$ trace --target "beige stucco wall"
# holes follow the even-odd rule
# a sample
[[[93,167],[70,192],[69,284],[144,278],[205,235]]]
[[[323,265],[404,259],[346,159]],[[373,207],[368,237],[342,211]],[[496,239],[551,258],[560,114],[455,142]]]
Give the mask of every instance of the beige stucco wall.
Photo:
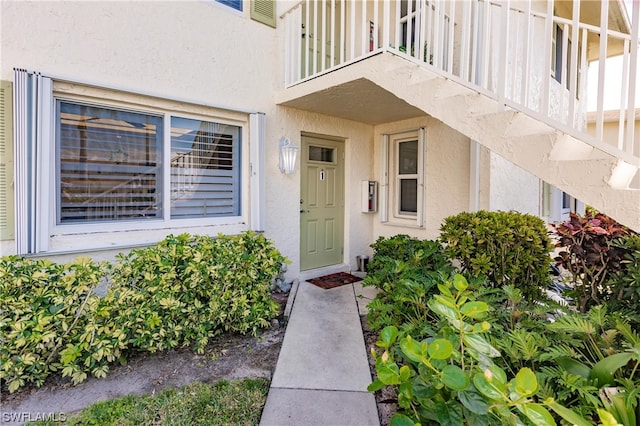
[[[225,117],[233,116],[247,125],[249,112],[264,112],[267,118],[267,138],[266,155],[272,157],[277,154],[277,130],[269,126],[276,109],[272,101],[275,91],[281,89],[277,30],[248,19],[248,2],[243,13],[218,3],[200,1],[162,2],[40,2],[3,1],[1,5],[0,37],[2,48],[0,55],[0,80],[13,80],[13,67],[37,71],[58,80],[66,80],[130,92],[133,96],[148,95],[138,107],[142,107],[154,96],[176,106],[178,112],[189,102],[196,106],[213,105],[216,116]],[[123,247],[154,242],[171,232],[237,232],[248,229],[248,183],[243,186],[244,207],[243,223],[203,229],[192,227],[186,229],[123,233],[116,243],[106,242],[102,246]],[[67,258],[100,245],[100,235],[77,235],[72,241],[54,238],[50,248],[57,253],[70,253],[58,257]],[[248,182],[248,134],[244,134],[243,179]],[[15,252],[14,243],[10,241],[0,244],[2,254]],[[127,97],[111,90],[112,99],[122,101]],[[267,174],[277,171],[277,162],[268,167]],[[90,251],[97,257],[110,256],[104,252]]]
[[[278,141],[283,135],[299,146],[301,131],[345,139],[345,264],[355,270],[355,255],[370,254],[369,246],[377,237],[404,233],[423,238],[437,238],[443,218],[469,209],[470,149],[468,138],[429,116],[416,119],[374,126],[278,106],[274,103],[275,94],[283,89],[282,54],[282,28],[275,29],[248,19],[248,1],[242,14],[212,1],[148,2],[40,2],[2,1],[0,21],[0,80],[12,80],[15,66],[74,81],[116,88],[136,94],[152,94],[160,98],[188,100],[198,105],[215,105],[234,113],[252,111],[264,112],[266,117],[266,190],[265,233],[291,261],[288,276],[293,278],[299,275],[299,214],[300,172],[287,176],[278,171]],[[381,180],[381,134],[390,132],[420,128],[427,128],[424,210],[424,227],[420,228],[382,224],[378,214],[360,213],[361,180]],[[490,154],[482,149],[479,208],[515,208],[523,201],[515,196],[523,187],[532,188],[528,180],[511,192],[502,186],[511,184],[512,166],[499,167]],[[247,223],[231,227],[209,227],[205,231],[212,234],[248,229]],[[150,242],[163,238],[161,233],[148,232],[136,240]],[[96,258],[110,258],[117,250],[90,252]],[[278,16],[295,2],[278,2]],[[3,243],[0,247],[2,255],[14,250],[10,243]],[[72,247],[72,253],[57,256],[61,259],[72,257],[79,247]],[[95,236],[85,235],[86,242]]]
[[[344,261],[351,269],[356,270],[356,255],[368,252],[368,246],[372,241],[372,215],[360,213],[360,201],[361,181],[372,179],[373,173],[373,154],[371,150],[373,143],[373,127],[369,125],[289,108],[279,107],[276,112],[271,130],[280,135],[289,137],[293,143],[300,146],[302,132],[345,139],[345,198]],[[267,233],[290,259],[289,276],[294,277],[298,275],[300,262],[299,248],[300,234],[300,172],[299,163],[294,175],[286,175],[278,172],[269,174],[267,182],[266,207],[266,215]],[[278,150],[271,150],[266,157],[267,167],[277,168],[278,158]]]
[[[355,256],[366,251],[370,243],[372,216],[360,213],[360,181],[372,178],[373,126],[277,107],[273,101],[275,91],[282,89],[280,51],[277,30],[248,19],[248,2],[243,13],[213,2],[192,1],[184,2],[138,2],[9,2],[2,2],[1,33],[2,45],[0,79],[13,80],[13,67],[24,68],[71,80],[130,91],[135,94],[153,94],[160,98],[188,100],[196,104],[221,106],[233,111],[257,111],[266,113],[266,196],[265,233],[292,262],[288,275],[295,278],[299,271],[299,212],[300,174],[284,175],[278,171],[278,139],[286,135],[299,146],[301,131],[345,138],[346,169],[345,174],[345,260],[355,268]],[[119,249],[91,251],[92,256],[101,259],[112,259]],[[61,261],[74,258],[79,247],[67,247],[71,253],[48,256]],[[163,233],[149,232],[134,237],[146,242],[160,239]],[[5,242],[1,247],[3,255],[15,251],[12,242]],[[212,234],[225,231],[229,227],[210,227],[206,231]],[[234,232],[248,228],[247,224],[233,227]],[[87,245],[94,236],[86,235]],[[56,249],[65,252],[65,246]]]
[[[264,111],[270,107],[273,90],[277,87],[280,68],[275,29],[255,22],[230,8],[213,2],[193,1],[130,1],[124,2],[78,1],[34,2],[2,1],[1,32],[2,43],[0,79],[12,79],[12,67],[21,67],[109,86],[117,86],[174,97],[193,99],[206,103],[223,104],[240,109],[247,108]]]
[[[381,181],[381,147],[380,139],[382,134],[415,129],[426,127],[426,154],[424,171],[425,175],[424,214],[424,226],[420,228],[409,226],[398,226],[390,223],[381,223],[379,214],[375,215],[373,223],[373,232],[375,239],[379,236],[392,236],[401,233],[424,239],[434,239],[438,237],[443,218],[469,209],[469,139],[435,119],[426,116],[422,118],[408,120],[376,126],[375,130],[377,139],[375,146],[375,179]]]
[[[534,215],[540,215],[540,202],[541,198],[540,193],[540,180],[530,173],[516,165],[506,160],[497,154],[491,152],[490,157],[490,210],[497,211],[497,210],[506,211],[514,210],[522,213],[526,213]]]

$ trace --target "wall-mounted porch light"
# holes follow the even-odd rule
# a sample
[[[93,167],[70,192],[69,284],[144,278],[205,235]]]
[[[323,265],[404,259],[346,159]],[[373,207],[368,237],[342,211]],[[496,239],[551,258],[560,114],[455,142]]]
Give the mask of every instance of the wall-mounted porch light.
[[[297,155],[299,148],[298,146],[292,144],[289,138],[283,136],[280,138],[279,145],[280,154],[279,157],[279,168],[282,173],[287,174],[291,174],[295,172],[295,167],[296,163]]]

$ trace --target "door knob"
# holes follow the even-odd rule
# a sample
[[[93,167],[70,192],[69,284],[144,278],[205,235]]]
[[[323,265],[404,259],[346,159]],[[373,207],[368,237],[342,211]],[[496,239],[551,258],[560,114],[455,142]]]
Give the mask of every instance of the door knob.
[[[310,211],[311,210],[300,209],[300,213],[309,213]]]

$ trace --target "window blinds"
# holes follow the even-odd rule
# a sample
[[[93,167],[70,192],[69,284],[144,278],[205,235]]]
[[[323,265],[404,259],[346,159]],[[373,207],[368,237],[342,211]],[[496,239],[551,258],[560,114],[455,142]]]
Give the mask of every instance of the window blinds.
[[[177,117],[172,117],[171,128],[171,219],[223,216],[240,216],[240,166],[239,162],[240,130],[237,126]]]
[[[154,115],[59,101],[57,115],[57,143],[56,162],[58,166],[57,180],[59,199],[57,222],[62,223],[108,221],[134,219],[138,220],[162,217],[162,183],[161,153],[163,140],[162,133],[162,117]]]

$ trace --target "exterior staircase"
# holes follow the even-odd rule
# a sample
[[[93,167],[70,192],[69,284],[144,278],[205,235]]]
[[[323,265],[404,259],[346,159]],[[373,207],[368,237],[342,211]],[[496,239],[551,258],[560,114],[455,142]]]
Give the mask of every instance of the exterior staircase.
[[[548,116],[532,109],[513,95],[505,85],[497,89],[485,80],[485,85],[472,83],[460,75],[469,76],[460,64],[456,73],[451,60],[452,54],[438,65],[432,58],[427,64],[422,51],[417,57],[397,49],[384,47],[367,52],[319,72],[307,73],[308,77],[292,81],[288,88],[280,94],[279,104],[359,120],[358,110],[367,104],[367,95],[373,91],[384,91],[388,96],[388,105],[396,105],[398,111],[404,111],[404,119],[421,114],[428,114],[545,181],[635,230],[640,232],[640,147],[631,134],[631,139],[614,145],[585,132],[585,124],[566,118],[580,115],[578,104],[570,104],[564,119]],[[636,41],[625,45],[633,60],[637,61],[637,25],[631,39]],[[508,1],[497,13],[499,17],[507,19]],[[571,83],[570,99],[578,99],[576,83]],[[553,102],[547,83],[543,90],[549,104]],[[632,66],[630,80],[632,90],[637,70]],[[578,17],[574,15],[575,34],[580,34]],[[382,4],[391,11],[394,4],[386,1]],[[577,69],[574,65],[569,69],[577,74],[573,81],[578,81]],[[633,14],[636,24],[639,16],[637,9]],[[547,30],[551,18],[544,17]],[[510,61],[502,57],[499,64]],[[583,40],[587,41],[587,33],[583,32]],[[561,81],[564,88],[567,76]],[[386,42],[389,35],[382,35]],[[569,50],[565,41],[565,53]],[[599,110],[603,104],[599,99]],[[394,19],[384,15],[386,20]]]

